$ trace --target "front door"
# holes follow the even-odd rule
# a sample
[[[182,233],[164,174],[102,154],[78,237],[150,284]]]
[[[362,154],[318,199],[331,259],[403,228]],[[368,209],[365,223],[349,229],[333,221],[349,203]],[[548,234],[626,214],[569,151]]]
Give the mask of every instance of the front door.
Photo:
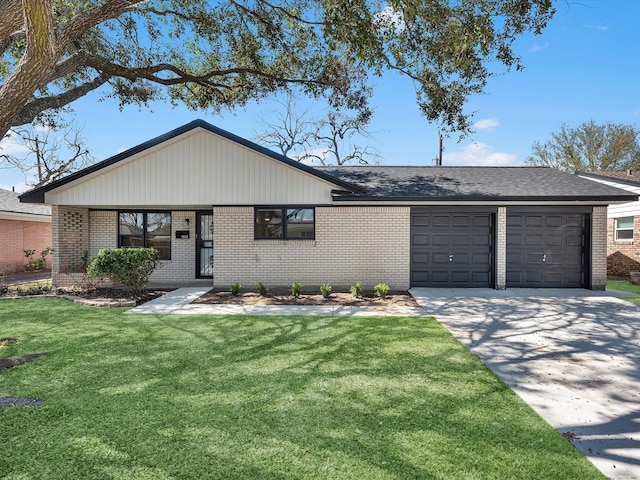
[[[213,278],[213,215],[209,212],[196,212],[196,278]]]

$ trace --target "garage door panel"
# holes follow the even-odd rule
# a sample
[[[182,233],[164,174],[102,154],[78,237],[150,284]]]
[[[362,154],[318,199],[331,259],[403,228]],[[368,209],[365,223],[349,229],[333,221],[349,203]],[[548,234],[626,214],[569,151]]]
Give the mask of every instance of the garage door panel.
[[[506,282],[508,287],[565,287],[576,288],[584,286],[586,278],[586,256],[584,251],[585,245],[587,219],[586,214],[565,212],[553,213],[525,213],[507,212],[507,253],[506,257],[507,269]]]
[[[464,287],[491,287],[493,276],[493,213],[440,212],[426,213],[419,211],[422,207],[413,207],[412,217],[420,217],[419,221],[412,221],[411,270],[411,286]]]

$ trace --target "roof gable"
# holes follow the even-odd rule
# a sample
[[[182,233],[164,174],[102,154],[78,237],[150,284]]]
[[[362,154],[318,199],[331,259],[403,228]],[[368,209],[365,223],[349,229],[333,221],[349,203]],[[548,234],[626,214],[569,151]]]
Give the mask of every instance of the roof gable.
[[[220,183],[222,175],[230,176],[231,180],[242,172],[257,168],[263,176],[270,168],[282,176],[283,181],[303,181],[302,189],[319,188],[319,183],[328,191],[338,188],[356,193],[361,192],[360,188],[281,155],[201,120],[196,120],[185,125],[47,185],[22,194],[19,199],[24,202],[45,203],[118,205],[108,199],[114,188],[131,195],[132,200],[123,202],[132,205],[182,205],[212,204],[210,196],[199,201],[198,195],[188,195],[197,188],[198,182],[204,182],[212,178]],[[163,201],[151,197],[153,185],[140,185],[146,181],[155,182]],[[87,197],[81,191],[94,191],[99,198],[94,202],[85,201]],[[214,164],[223,162],[227,156],[236,164],[228,162],[219,173]],[[255,185],[247,185],[239,194],[255,193]],[[181,195],[167,195],[179,188],[180,178],[184,181]],[[165,185],[157,184],[161,173],[165,174]],[[245,203],[243,199],[239,202],[237,195],[226,203]],[[226,185],[204,185],[208,191]],[[253,202],[246,196],[247,203],[260,203],[254,194]],[[189,168],[200,168],[208,171],[190,171]],[[103,192],[98,195],[95,191],[96,187]],[[187,177],[191,177],[192,182],[187,184]],[[237,181],[235,187],[241,187]],[[169,201],[168,196],[174,199]],[[231,185],[224,187],[230,189]]]

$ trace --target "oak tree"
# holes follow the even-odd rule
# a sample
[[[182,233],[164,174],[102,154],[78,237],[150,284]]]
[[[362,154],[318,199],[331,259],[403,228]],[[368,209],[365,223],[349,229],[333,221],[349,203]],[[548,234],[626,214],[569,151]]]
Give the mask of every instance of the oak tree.
[[[143,105],[157,98],[196,109],[231,108],[295,85],[311,97],[347,87],[350,80],[345,64],[359,65],[375,76],[392,69],[410,77],[415,85],[417,101],[425,117],[453,129],[466,130],[470,121],[463,108],[467,96],[482,91],[489,76],[522,66],[512,47],[515,40],[526,32],[540,33],[554,13],[552,0],[189,0],[0,0],[0,139],[13,127],[26,124],[51,111],[61,108],[94,90],[121,103]]]
[[[532,154],[527,160],[527,164],[537,166],[546,166],[573,173],[580,171],[618,171],[630,169],[640,169],[640,131],[634,126],[607,122],[599,124],[592,120],[573,128],[565,124],[561,126],[559,131],[551,134],[551,139],[543,143],[535,142],[532,147]]]

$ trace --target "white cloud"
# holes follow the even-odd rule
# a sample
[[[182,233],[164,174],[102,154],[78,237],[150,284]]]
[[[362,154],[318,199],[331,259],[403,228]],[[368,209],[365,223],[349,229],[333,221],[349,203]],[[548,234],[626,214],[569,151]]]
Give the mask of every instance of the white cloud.
[[[533,52],[534,53],[543,50],[547,49],[549,47],[549,43],[547,42],[545,42],[545,43],[541,45],[535,42],[533,46],[529,48],[529,52]]]
[[[606,31],[611,27],[608,25],[592,25],[589,24],[585,25],[587,29],[602,31]]]
[[[504,152],[496,152],[491,146],[481,143],[471,143],[464,147],[459,151],[443,154],[443,166],[514,166],[522,163],[515,154]]]
[[[29,149],[23,144],[17,141],[14,136],[6,136],[0,143],[0,155],[22,155],[28,153]]]
[[[490,118],[486,119],[480,120],[475,123],[472,128],[474,128],[478,130],[488,130],[490,131],[494,129],[500,125],[499,119],[495,118]]]

